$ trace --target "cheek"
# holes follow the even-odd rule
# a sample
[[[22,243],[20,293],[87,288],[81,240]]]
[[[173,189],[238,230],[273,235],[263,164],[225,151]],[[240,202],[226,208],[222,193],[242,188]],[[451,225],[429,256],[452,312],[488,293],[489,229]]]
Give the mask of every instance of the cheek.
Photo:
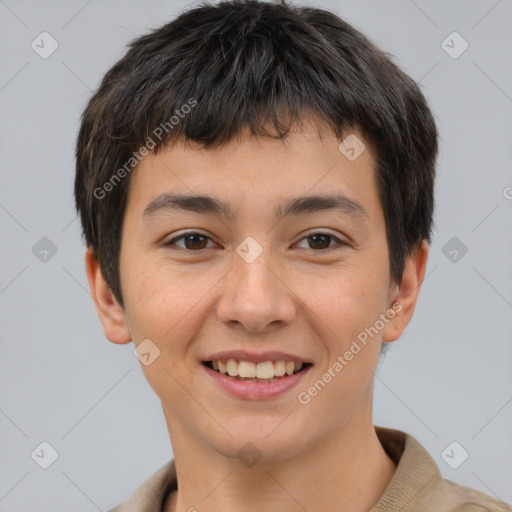
[[[340,276],[326,280],[321,287],[318,282],[309,284],[304,290],[308,289],[311,299],[308,304],[311,310],[309,320],[321,341],[327,353],[327,358],[320,361],[317,380],[313,384],[312,394],[319,393],[314,399],[310,413],[315,411],[322,417],[322,411],[336,403],[336,414],[332,416],[332,422],[337,423],[343,421],[352,414],[370,390],[373,374],[380,352],[381,331],[372,330],[384,309],[382,308],[385,282],[377,280],[372,274],[359,274],[354,271],[349,278]]]
[[[326,332],[326,339],[338,340],[342,345],[351,337],[356,336],[363,329],[372,325],[378,317],[380,313],[384,312],[387,282],[380,269],[370,271],[371,265],[366,264],[360,268],[346,268],[322,277],[302,279],[300,296],[308,299],[303,301],[307,305],[306,312],[308,308],[320,322]]]
[[[205,320],[208,313],[209,301],[210,297],[208,291],[213,289],[219,277],[213,272],[202,275],[192,272],[178,271],[167,264],[158,262],[152,262],[144,268],[140,268],[138,275],[133,267],[131,275],[137,278],[127,284],[127,319],[130,325],[130,330],[136,339],[141,340],[147,338],[151,339],[164,348],[165,353],[172,353],[173,361],[184,359],[187,342],[192,338]]]
[[[194,376],[191,372],[190,361],[187,361],[187,347],[204,320],[205,308],[201,306],[205,293],[197,278],[185,280],[153,265],[149,269],[141,270],[137,279],[127,285],[126,317],[129,328],[136,345],[147,339],[156,345],[158,356],[147,366],[141,360],[141,367],[148,383],[159,397],[175,397],[171,400],[186,401],[187,397],[183,393],[180,383],[187,382],[193,385]]]

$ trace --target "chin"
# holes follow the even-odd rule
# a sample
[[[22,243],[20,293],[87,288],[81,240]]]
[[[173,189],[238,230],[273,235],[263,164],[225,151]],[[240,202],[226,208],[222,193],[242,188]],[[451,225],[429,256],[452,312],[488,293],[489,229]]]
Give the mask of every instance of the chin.
[[[294,457],[304,449],[304,435],[285,429],[276,428],[279,422],[273,422],[271,428],[267,425],[257,425],[244,429],[228,429],[232,436],[227,435],[221,440],[211,440],[212,447],[219,453],[230,459],[237,459],[248,467],[257,464],[272,464],[281,462]]]

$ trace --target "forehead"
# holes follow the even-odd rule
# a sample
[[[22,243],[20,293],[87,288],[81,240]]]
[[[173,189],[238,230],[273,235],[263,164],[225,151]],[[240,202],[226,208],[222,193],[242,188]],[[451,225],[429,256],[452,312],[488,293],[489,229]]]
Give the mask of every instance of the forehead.
[[[378,202],[375,175],[375,162],[373,154],[360,132],[353,130],[340,141],[328,130],[319,132],[316,126],[304,122],[300,131],[291,131],[284,140],[256,137],[248,134],[218,147],[206,149],[192,143],[179,142],[161,149],[157,154],[151,153],[145,157],[133,172],[128,194],[127,209],[137,211],[138,216],[143,216],[156,207],[155,203],[165,201],[164,195],[196,196],[210,196],[218,199],[216,206],[217,213],[225,213],[227,217],[272,206],[272,215],[278,216],[293,210],[293,205],[287,199],[303,196],[323,196],[328,195],[348,198],[344,205],[349,209],[351,200],[356,211],[359,203],[370,217]]]

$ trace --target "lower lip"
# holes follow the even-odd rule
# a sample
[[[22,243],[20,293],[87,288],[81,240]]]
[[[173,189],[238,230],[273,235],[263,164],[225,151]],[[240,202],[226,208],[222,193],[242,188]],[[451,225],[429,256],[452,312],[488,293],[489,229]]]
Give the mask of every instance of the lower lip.
[[[309,371],[312,365],[308,365],[305,369],[296,373],[272,382],[263,383],[253,382],[248,382],[236,379],[211,369],[201,363],[203,368],[215,381],[220,387],[230,394],[238,398],[246,400],[261,400],[274,398],[279,396],[296,386]]]

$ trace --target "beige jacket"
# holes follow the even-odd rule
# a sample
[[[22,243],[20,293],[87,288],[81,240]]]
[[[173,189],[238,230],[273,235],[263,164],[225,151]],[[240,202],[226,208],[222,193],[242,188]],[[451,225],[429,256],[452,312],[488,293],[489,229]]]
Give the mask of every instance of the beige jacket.
[[[435,462],[423,447],[411,436],[401,431],[375,426],[376,432],[383,447],[398,467],[380,500],[368,512],[512,512],[512,507],[481,492],[457,484],[451,481],[443,479]],[[127,501],[108,512],[161,512],[168,493],[177,489],[175,462],[173,458],[143,483]]]

